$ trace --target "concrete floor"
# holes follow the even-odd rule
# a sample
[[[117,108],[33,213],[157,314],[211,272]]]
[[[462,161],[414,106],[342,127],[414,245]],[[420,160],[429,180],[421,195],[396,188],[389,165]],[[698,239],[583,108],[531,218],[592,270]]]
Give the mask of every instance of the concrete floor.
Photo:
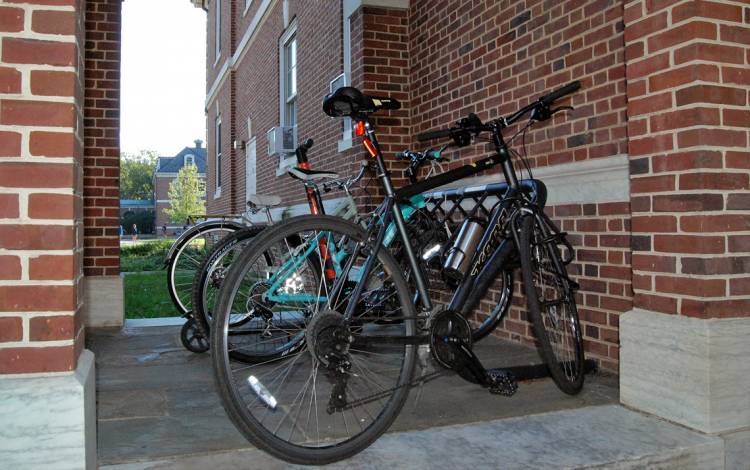
[[[252,448],[235,429],[225,414],[214,390],[209,355],[196,355],[183,349],[178,339],[179,327],[167,327],[126,328],[121,331],[99,331],[89,334],[86,346],[96,354],[98,415],[98,451],[99,465],[144,463],[179,457],[204,455]],[[454,376],[441,378],[425,385],[418,402],[416,390],[412,391],[408,402],[389,432],[403,432],[458,424],[473,423],[618,402],[618,390],[616,378],[604,375],[589,375],[583,392],[574,398],[561,393],[549,379],[522,383],[517,394],[509,399],[491,394]],[[489,338],[476,346],[477,354],[492,367],[540,362],[537,353],[533,349]]]

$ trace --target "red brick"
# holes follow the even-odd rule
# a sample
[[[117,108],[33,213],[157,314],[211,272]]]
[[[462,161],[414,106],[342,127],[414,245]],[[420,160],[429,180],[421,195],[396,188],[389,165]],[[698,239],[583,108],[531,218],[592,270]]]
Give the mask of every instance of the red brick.
[[[21,150],[21,134],[14,132],[0,131],[0,157],[15,157],[20,156]]]
[[[664,232],[668,233],[677,231],[677,218],[670,215],[656,215],[654,216],[634,216],[631,221],[632,225],[632,232],[638,232],[651,233],[660,232]]]
[[[74,316],[70,315],[64,315],[62,316],[43,316],[31,318],[29,322],[29,339],[32,341],[52,341],[59,340],[74,339],[75,329],[74,320]]]
[[[30,126],[44,126],[71,127],[75,126],[76,121],[75,108],[73,104],[69,103],[34,101],[8,100],[4,100],[0,106],[0,124]]]
[[[648,48],[649,52],[653,52],[662,49],[668,48],[687,41],[695,39],[716,39],[716,25],[712,23],[700,21],[694,21],[687,24],[672,27],[654,36],[648,37]]]
[[[2,60],[7,63],[52,65],[61,66],[71,66],[76,65],[76,47],[74,43],[68,43],[49,41],[45,41],[17,38],[9,38],[7,37],[2,39]]]
[[[728,126],[741,127],[750,128],[750,110],[742,109],[723,109],[723,125]]]
[[[673,149],[673,136],[668,134],[666,135],[651,136],[635,140],[629,140],[628,145],[630,156],[644,155],[664,152]]]
[[[743,215],[739,214],[733,215],[723,214],[721,215],[706,215],[682,216],[680,220],[681,229],[685,232],[717,232],[746,231],[750,230],[750,215]]]
[[[6,194],[0,193],[0,218],[19,218],[19,199],[18,195],[14,194]]]
[[[743,278],[736,278],[730,280],[730,295],[750,295],[750,277],[745,277]]]
[[[74,370],[76,366],[75,345],[70,346],[48,347],[36,347],[10,348],[0,349],[0,374],[36,373],[47,372],[57,372]]]
[[[21,341],[23,338],[23,325],[21,317],[0,317],[0,343],[5,342],[10,342]]]
[[[721,318],[744,317],[750,316],[750,300],[745,299],[727,300],[722,300],[712,299],[704,301],[689,299],[683,299],[681,305],[681,314],[701,318]]]
[[[750,177],[748,174],[736,173],[691,173],[680,175],[680,190],[707,189],[724,189],[728,190],[737,189],[750,189],[749,181]]]
[[[70,132],[57,132],[31,131],[29,147],[31,155],[35,156],[56,157],[71,157],[75,156],[75,135]]]
[[[729,194],[727,198],[727,202],[726,207],[729,210],[745,210],[750,211],[750,193],[742,193],[740,194]]]
[[[683,274],[706,275],[747,274],[750,270],[750,256],[742,257],[723,257],[697,258],[683,257],[681,261],[682,268],[681,270]]]
[[[683,109],[671,112],[660,113],[656,115],[651,116],[650,120],[651,132],[656,132],[702,125],[720,125],[720,117],[719,110],[714,108],[692,108],[690,109]]]
[[[639,307],[648,310],[670,314],[677,314],[677,299],[672,296],[667,297],[637,292],[634,296],[633,303],[635,307]]]
[[[750,169],[750,152],[744,152],[726,151],[726,166],[729,168],[739,168]]]
[[[15,286],[0,286],[0,311],[73,311],[76,307],[75,290],[73,286],[25,285],[19,285]]]
[[[659,14],[651,16],[634,23],[629,23],[625,29],[624,34],[625,43],[630,43],[638,39],[651,34],[662,31],[667,28],[667,12],[663,12]]]
[[[750,235],[730,235],[728,238],[728,247],[730,252],[750,252]]]
[[[750,45],[750,28],[746,27],[723,24],[720,27],[720,37],[722,42],[732,42],[746,45]]]
[[[673,257],[661,255],[646,255],[648,254],[638,253],[634,253],[632,259],[632,268],[636,270],[652,272],[659,272],[674,273],[676,270],[676,259]]]
[[[17,256],[5,255],[0,255],[0,280],[17,280],[21,278],[21,265],[20,260]],[[3,330],[0,327],[0,332]]]
[[[726,281],[723,279],[701,279],[676,277],[656,276],[655,283],[656,290],[662,293],[669,293],[694,296],[707,297],[716,297],[725,295],[726,289]]]
[[[76,31],[77,13],[73,11],[38,10],[33,12],[32,21],[32,30],[39,33],[65,35],[74,35]]]
[[[676,253],[698,253],[713,254],[724,253],[724,238],[720,236],[671,235],[660,235],[654,235],[654,250],[659,252]]]
[[[697,128],[678,133],[678,144],[679,148],[688,148],[696,146],[746,147],[746,132],[723,129]]]
[[[70,280],[75,278],[75,265],[73,255],[43,255],[34,258],[30,258],[29,263],[29,278],[33,280]]]
[[[722,168],[722,155],[720,151],[696,150],[652,157],[652,167],[654,173],[687,170],[701,168]]]
[[[724,83],[726,84],[730,83],[744,85],[750,85],[750,68],[744,67],[734,68],[736,67],[722,67],[722,78]]]
[[[723,210],[723,197],[719,194],[676,194],[674,195],[659,195],[653,197],[653,210],[656,212],[686,212]]]
[[[668,92],[657,95],[654,95],[635,100],[630,100],[627,105],[628,115],[632,117],[664,110],[672,107],[672,92]]]
[[[43,5],[66,6],[74,6],[77,4],[77,0],[33,0],[33,4],[38,5]],[[7,3],[19,3],[21,4],[32,3],[31,0],[3,0]]]
[[[695,64],[688,66],[672,69],[656,75],[649,76],[649,92],[655,92],[675,88],[681,85],[697,81],[710,81],[719,82],[719,69],[717,66],[708,64]]]
[[[0,93],[21,93],[21,74],[17,69],[5,67],[0,67]]]
[[[74,212],[75,204],[75,195],[59,194],[37,193],[39,194],[29,194],[29,205],[28,209],[29,217],[37,219],[73,219],[75,216]]]
[[[667,52],[633,63],[627,64],[626,73],[629,81],[637,78],[644,77],[659,71],[668,69],[670,65],[669,53]]]
[[[710,18],[721,20],[742,22],[742,8],[737,5],[731,5],[719,2],[697,0],[688,2],[674,7],[672,11],[672,22],[675,23],[694,17]]]
[[[24,24],[24,12],[21,8],[4,7],[0,6],[0,31],[5,32],[19,32],[23,30]]]
[[[0,225],[0,249],[37,250],[60,250],[71,249],[75,247],[74,231],[72,226],[38,225],[8,225]]]
[[[35,70],[31,72],[31,90],[33,94],[47,96],[75,96],[76,76],[74,72],[64,72]]]
[[[735,105],[746,105],[745,90],[741,89],[714,85],[700,84],[681,89],[676,92],[676,102],[677,106],[684,106],[695,103],[706,103]]]
[[[0,162],[0,187],[7,187],[34,188],[72,188],[74,183],[72,166],[68,164],[28,163],[4,163]]]
[[[719,44],[696,43],[682,47],[674,52],[674,65],[678,65],[687,62],[697,60],[718,62],[723,63],[744,64],[744,57],[743,50],[737,47]]]

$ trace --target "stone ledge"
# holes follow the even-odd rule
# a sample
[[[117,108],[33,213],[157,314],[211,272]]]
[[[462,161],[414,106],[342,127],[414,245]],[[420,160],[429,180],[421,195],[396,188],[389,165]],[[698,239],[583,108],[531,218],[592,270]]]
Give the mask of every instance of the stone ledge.
[[[635,408],[707,433],[719,433],[750,427],[750,340],[750,318],[702,319],[651,312],[635,309],[620,316],[620,394],[622,403]]]
[[[90,328],[113,327],[122,327],[124,320],[124,304],[123,281],[122,276],[86,276],[83,281],[84,285],[84,304],[82,310],[84,325]]]
[[[94,353],[84,349],[79,358],[77,369],[73,373],[45,376],[0,378],[0,460],[2,468],[63,470],[68,469],[94,469],[96,465],[96,399]]]
[[[335,469],[368,469],[397,468],[419,469],[450,468],[616,468],[620,470],[649,468],[691,470],[724,469],[724,445],[720,438],[705,435],[614,405],[576,409],[488,422],[386,434],[366,450],[352,458],[327,467]],[[298,468],[279,461],[258,450],[250,448],[236,451],[187,456],[150,462],[104,466],[101,470],[191,469],[208,468],[223,469],[245,468],[248,462],[253,462],[253,468],[281,469]],[[503,406],[502,399],[498,397],[498,406]]]

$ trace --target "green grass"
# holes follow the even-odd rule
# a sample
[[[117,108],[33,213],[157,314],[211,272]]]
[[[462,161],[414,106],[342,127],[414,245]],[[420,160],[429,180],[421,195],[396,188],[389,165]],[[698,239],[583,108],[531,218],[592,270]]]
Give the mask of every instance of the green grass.
[[[125,316],[130,319],[141,318],[174,317],[180,316],[170,297],[167,288],[167,275],[166,270],[132,273],[124,275],[125,307]]]
[[[141,241],[134,245],[122,246],[120,252],[121,272],[132,272],[155,271],[160,270],[164,264],[164,259],[173,241],[168,239],[156,240]]]
[[[167,289],[167,271],[163,269],[165,257],[173,240],[147,240],[141,241],[134,245],[121,246],[121,271],[125,273],[124,280],[124,292],[125,316],[130,319],[139,318],[150,318],[179,316],[179,313],[172,302]]]

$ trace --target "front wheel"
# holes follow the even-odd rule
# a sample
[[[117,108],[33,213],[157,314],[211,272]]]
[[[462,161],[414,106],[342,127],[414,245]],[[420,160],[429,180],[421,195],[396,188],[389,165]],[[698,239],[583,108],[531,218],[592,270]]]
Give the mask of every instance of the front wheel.
[[[297,464],[326,464],[347,458],[363,450],[389,428],[406,400],[415,364],[416,347],[404,340],[381,341],[384,337],[393,338],[416,335],[415,313],[407,284],[396,262],[386,249],[380,249],[367,276],[360,269],[374,248],[361,228],[347,221],[327,216],[304,216],[288,220],[268,229],[251,242],[231,268],[218,295],[211,338],[214,375],[223,406],[239,431],[254,445],[278,458]],[[236,308],[244,308],[252,302],[269,330],[253,329],[250,324],[230,329],[230,317]],[[356,283],[364,283],[364,291],[354,307],[356,319],[343,316]],[[252,354],[256,359],[269,348],[264,361],[251,363],[232,360],[237,353]],[[265,253],[273,253],[273,266],[267,266]],[[384,324],[378,322],[384,315],[395,322]],[[337,293],[330,289],[343,283],[345,288]]]
[[[584,356],[582,338],[572,283],[568,276],[552,231],[548,227],[546,218],[533,214],[522,217],[520,225],[519,249],[524,290],[527,298],[527,306],[536,337],[539,342],[542,356],[556,385],[564,392],[572,395],[580,392],[584,379]]]

